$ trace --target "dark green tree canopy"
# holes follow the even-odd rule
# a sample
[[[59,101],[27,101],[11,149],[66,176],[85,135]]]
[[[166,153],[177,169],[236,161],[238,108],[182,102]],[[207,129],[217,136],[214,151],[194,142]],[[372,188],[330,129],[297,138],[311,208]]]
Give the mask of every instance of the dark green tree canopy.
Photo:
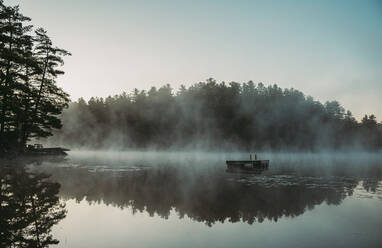
[[[374,115],[366,116],[360,123],[335,100],[323,104],[295,89],[282,89],[276,85],[266,86],[262,83],[255,84],[252,80],[246,83],[229,82],[218,83],[213,79],[209,79],[205,82],[200,82],[188,87],[182,86],[175,94],[169,84],[158,89],[153,87],[146,92],[136,89],[130,94],[125,93],[105,98],[92,98],[87,102],[83,99],[71,103],[69,109],[63,113],[64,128],[56,133],[55,139],[59,143],[73,147],[85,146],[93,148],[138,148],[183,149],[187,148],[238,149],[259,149],[306,150],[356,148],[379,149],[382,145],[382,125],[377,122]]]
[[[63,57],[71,54],[65,50],[55,47],[44,29],[40,28],[34,30],[32,25],[28,23],[32,20],[20,13],[18,6],[12,7],[4,5],[3,1],[0,1],[0,153],[12,150],[23,150],[28,140],[35,137],[46,137],[52,135],[52,129],[61,128],[61,122],[58,117],[69,102],[68,94],[56,85],[56,78],[64,73],[60,68],[63,64]]]

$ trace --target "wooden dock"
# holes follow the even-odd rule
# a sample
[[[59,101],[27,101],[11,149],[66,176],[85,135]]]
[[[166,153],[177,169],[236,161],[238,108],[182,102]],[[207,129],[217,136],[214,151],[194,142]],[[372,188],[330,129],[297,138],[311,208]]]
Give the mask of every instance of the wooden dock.
[[[47,148],[43,148],[42,145],[37,144],[33,146],[28,146],[25,151],[24,154],[30,156],[66,156],[67,154],[66,152],[71,150],[64,148],[59,147]]]

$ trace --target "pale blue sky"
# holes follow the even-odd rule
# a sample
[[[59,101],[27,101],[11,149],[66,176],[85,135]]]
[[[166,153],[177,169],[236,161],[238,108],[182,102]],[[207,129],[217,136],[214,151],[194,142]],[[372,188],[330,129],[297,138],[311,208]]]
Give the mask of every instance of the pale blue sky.
[[[277,83],[281,88],[293,87],[321,101],[338,100],[358,118],[364,114],[376,113],[379,121],[382,121],[382,1],[302,1],[226,1],[222,0],[188,1],[175,1],[159,0],[155,1],[97,0],[5,0],[5,4],[19,4],[23,13],[31,17],[33,25],[45,27],[56,44],[72,52],[73,56],[67,59],[64,69],[67,74],[59,79],[59,84],[70,93],[73,101],[80,97],[101,96],[129,92],[134,88],[144,89],[169,83],[176,89],[181,84],[187,85],[213,77],[220,81],[247,81]]]

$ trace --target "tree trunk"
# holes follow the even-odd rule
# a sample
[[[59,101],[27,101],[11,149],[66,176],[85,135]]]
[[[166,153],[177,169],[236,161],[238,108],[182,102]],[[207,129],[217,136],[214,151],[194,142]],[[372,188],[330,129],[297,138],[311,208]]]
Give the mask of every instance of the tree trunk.
[[[11,60],[9,59],[8,58],[8,63],[6,71],[4,84],[3,101],[1,113],[0,133],[0,137],[3,141],[4,137],[5,127],[6,109],[6,106],[8,94],[9,80],[9,76],[11,64]],[[13,42],[12,43],[13,37],[13,32],[10,32],[9,52],[11,53],[12,52],[12,48]],[[11,19],[8,19],[8,23],[11,27]]]
[[[29,103],[30,98],[29,95],[26,95],[24,99],[22,99],[22,103],[24,100],[24,103],[25,107],[24,112],[22,115],[21,122],[21,126],[19,132],[19,147],[21,148],[25,148],[28,137],[28,112],[30,108],[30,101]],[[29,77],[28,68],[27,66],[25,70],[26,82],[26,87],[29,88]]]
[[[36,237],[37,245],[36,247],[40,247],[40,235],[38,225],[36,210],[35,201],[33,198],[33,194],[31,197],[32,205],[32,209],[34,217],[35,233]]]
[[[42,92],[44,85],[45,78],[46,76],[46,72],[49,60],[48,59],[49,53],[47,50],[46,58],[44,66],[43,75],[42,75],[40,87],[39,92],[37,97],[36,102],[34,113],[34,117],[37,118],[37,113],[38,109],[41,99]]]

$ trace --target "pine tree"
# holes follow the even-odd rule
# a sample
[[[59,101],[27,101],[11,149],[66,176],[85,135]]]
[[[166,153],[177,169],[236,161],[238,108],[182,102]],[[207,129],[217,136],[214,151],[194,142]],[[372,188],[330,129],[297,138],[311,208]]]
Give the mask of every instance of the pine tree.
[[[22,15],[19,11],[18,6],[14,7],[5,6],[1,0],[0,5],[0,96],[1,100],[0,113],[0,144],[9,146],[11,145],[16,146],[20,139],[20,130],[23,122],[22,117],[25,101],[22,100],[28,90],[25,80],[25,75],[22,70],[25,69],[25,63],[29,63],[26,54],[31,51],[32,45],[32,40],[29,34],[33,26],[27,24],[31,19]],[[8,140],[8,144],[4,143]]]
[[[69,95],[56,85],[56,77],[65,73],[57,68],[63,65],[63,57],[71,54],[65,50],[55,47],[54,48],[51,40],[44,29],[40,28],[35,31],[35,40],[34,55],[37,61],[40,73],[41,74],[35,76],[34,85],[36,92],[33,103],[33,118],[30,123],[28,123],[27,135],[30,137],[46,137],[52,135],[51,129],[61,127],[61,121],[57,116],[61,114],[62,110],[68,106],[69,99]]]

